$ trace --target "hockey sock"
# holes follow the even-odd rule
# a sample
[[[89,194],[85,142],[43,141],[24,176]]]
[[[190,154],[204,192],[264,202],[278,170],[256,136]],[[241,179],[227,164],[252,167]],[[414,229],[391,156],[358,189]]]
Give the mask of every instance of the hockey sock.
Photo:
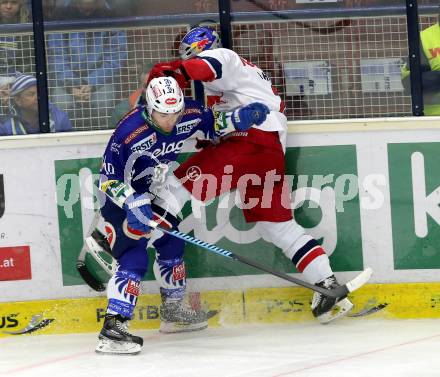
[[[134,310],[140,291],[140,283],[141,277],[136,273],[130,271],[118,270],[108,282],[107,292],[108,302],[107,313],[112,314],[119,314],[126,318],[132,319]]]
[[[315,284],[332,275],[333,275],[328,258],[323,248],[319,245],[315,239],[308,235],[301,235],[296,241],[289,251],[292,261],[299,272],[303,273],[306,279],[313,284]]]
[[[153,266],[155,277],[160,287],[161,296],[163,301],[179,301],[184,297],[186,286],[186,278],[185,265],[182,257],[168,260],[160,260],[156,259]]]
[[[261,221],[257,222],[257,229],[260,234],[266,241],[271,242],[281,249],[286,256],[293,262],[299,272],[303,273],[306,280],[313,284],[319,282],[332,275],[333,275],[328,258],[324,250],[313,237],[305,233],[305,230],[293,220],[277,223],[273,222]]]

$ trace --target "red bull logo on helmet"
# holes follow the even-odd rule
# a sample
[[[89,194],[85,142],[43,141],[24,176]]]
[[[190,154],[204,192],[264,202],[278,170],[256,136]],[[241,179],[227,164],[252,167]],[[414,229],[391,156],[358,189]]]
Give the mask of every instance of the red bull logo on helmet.
[[[191,48],[197,53],[199,53],[205,50],[207,45],[209,45],[210,41],[208,38],[207,38],[202,39],[202,40],[191,43]]]

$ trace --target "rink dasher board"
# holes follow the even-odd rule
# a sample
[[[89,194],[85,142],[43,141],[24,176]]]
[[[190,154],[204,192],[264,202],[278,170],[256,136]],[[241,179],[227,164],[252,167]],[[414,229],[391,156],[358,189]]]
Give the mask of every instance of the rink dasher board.
[[[201,307],[210,313],[209,326],[214,327],[247,324],[267,324],[314,321],[310,310],[311,292],[307,289],[296,287],[284,288],[258,288],[241,291],[212,291],[199,293],[193,292],[189,294],[189,302],[195,307]],[[16,336],[21,334],[34,317],[34,324],[37,329],[28,333],[35,335],[40,334],[55,334],[97,332],[101,329],[106,303],[106,297],[84,298],[3,303],[0,306],[0,337]],[[440,283],[412,283],[408,284],[369,284],[349,296],[355,305],[353,313],[357,313],[367,309],[376,308],[379,309],[366,316],[357,318],[344,318],[343,321],[356,321],[374,319],[403,319],[440,318]],[[130,329],[158,329],[159,325],[158,311],[160,303],[160,295],[140,295]],[[38,324],[45,321],[49,323],[38,328]]]
[[[321,212],[326,216],[308,230],[315,238],[322,240],[338,279],[347,281],[366,266],[371,266],[374,271],[371,283],[400,283],[435,282],[439,280],[440,256],[438,247],[440,243],[439,222],[434,212],[426,212],[427,199],[440,185],[439,170],[440,126],[436,118],[389,119],[306,122],[294,122],[289,125],[287,156],[298,158],[298,166],[291,160],[287,161],[289,174],[296,171],[310,180],[312,176],[335,173],[332,182],[321,191]],[[75,271],[74,263],[80,248],[84,225],[93,213],[73,207],[74,220],[63,221],[64,212],[56,189],[57,171],[79,177],[78,171],[83,169],[91,174],[92,170],[87,164],[91,161],[96,168],[111,131],[99,131],[92,133],[73,133],[0,138],[0,173],[4,180],[5,209],[0,219],[0,247],[26,246],[30,248],[31,268],[31,280],[0,281],[2,292],[1,302],[90,297],[96,297],[96,293],[90,291]],[[191,258],[187,264],[193,288],[198,291],[271,287],[283,287],[289,284],[269,275],[262,275],[235,262],[223,261],[221,257],[209,256],[202,250],[188,250],[185,257]],[[193,232],[196,237],[265,263],[274,263],[270,267],[292,273],[292,266],[279,251],[262,247],[253,230],[238,231],[233,224],[217,223],[216,227],[208,229],[207,224],[198,222],[188,216],[183,221],[181,231]],[[359,189],[354,199],[340,202],[345,212],[339,212],[331,205],[338,178],[354,173],[358,179]],[[378,208],[367,208],[363,205],[372,199],[372,192],[365,182],[372,176],[378,180],[369,181],[384,200]],[[145,294],[155,294],[158,290],[150,275],[143,284]],[[415,234],[415,215],[425,219],[425,236],[422,221],[417,223],[419,235]],[[80,191],[79,196],[82,205],[91,199]],[[412,187],[412,174],[421,184]],[[413,196],[419,199],[419,206],[412,206]],[[224,220],[225,216],[218,211],[216,220]],[[182,152],[190,152],[192,147],[188,144]],[[303,194],[311,187],[299,187]]]

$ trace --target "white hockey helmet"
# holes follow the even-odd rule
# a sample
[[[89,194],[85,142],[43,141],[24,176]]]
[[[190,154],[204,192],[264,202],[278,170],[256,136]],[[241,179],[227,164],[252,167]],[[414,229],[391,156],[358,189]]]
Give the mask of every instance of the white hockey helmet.
[[[160,78],[155,78],[150,81],[146,89],[146,107],[149,115],[151,116],[153,110],[162,113],[169,114],[181,112],[184,107],[184,97],[182,91],[177,82],[173,77],[158,77]]]

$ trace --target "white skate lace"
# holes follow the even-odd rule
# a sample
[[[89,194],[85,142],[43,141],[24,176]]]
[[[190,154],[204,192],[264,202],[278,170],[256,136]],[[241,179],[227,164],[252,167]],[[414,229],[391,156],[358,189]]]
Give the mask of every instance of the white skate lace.
[[[181,312],[183,312],[189,314],[191,314],[195,315],[196,313],[196,311],[191,308],[191,307],[184,303],[182,303],[179,305]]]
[[[312,299],[312,306],[311,304],[312,309],[313,309],[317,307],[323,302],[327,299],[327,297],[319,292],[315,292]],[[325,288],[330,289],[331,289],[333,284],[336,283],[336,279],[332,276],[330,276],[318,284]]]
[[[328,289],[332,287],[334,283],[335,284],[336,283],[336,279],[333,277],[328,277],[328,278],[324,280],[323,285],[324,287]]]
[[[181,301],[177,302],[169,303],[165,304],[166,310],[167,312],[171,314],[172,317],[176,316],[175,318],[181,318],[198,317],[199,313],[184,301]],[[174,316],[173,315],[172,313],[174,313]]]
[[[126,335],[130,336],[132,335],[128,330],[128,322],[126,322],[116,321],[116,325],[119,330]]]

